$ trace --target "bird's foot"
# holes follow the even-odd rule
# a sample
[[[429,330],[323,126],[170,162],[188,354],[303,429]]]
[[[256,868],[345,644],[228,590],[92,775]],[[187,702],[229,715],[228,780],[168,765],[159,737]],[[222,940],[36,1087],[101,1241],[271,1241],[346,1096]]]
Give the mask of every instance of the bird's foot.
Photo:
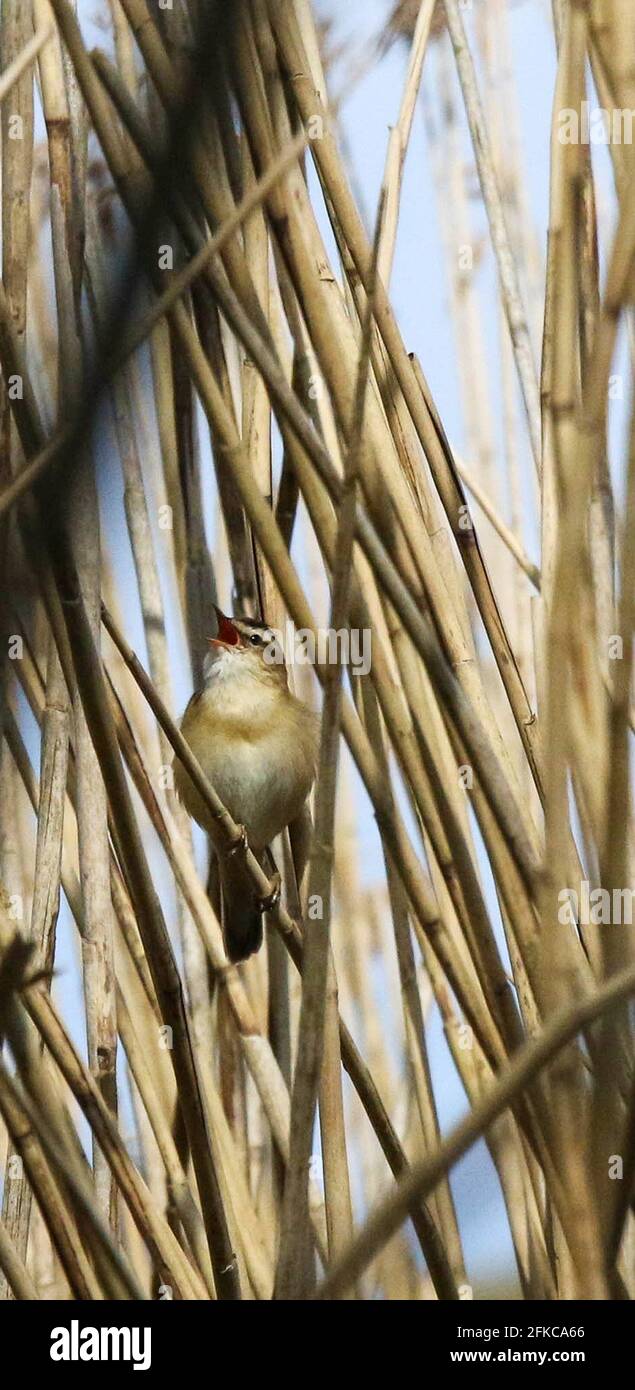
[[[272,911],[279,901],[281,894],[281,875],[277,870],[271,877],[270,882],[272,886],[271,890],[267,895],[257,898],[256,900],[259,911],[264,914]]]
[[[238,830],[239,831],[237,839],[227,847],[224,851],[227,858],[232,858],[240,852],[244,853],[248,847],[248,842],[246,829],[244,825],[239,825]]]

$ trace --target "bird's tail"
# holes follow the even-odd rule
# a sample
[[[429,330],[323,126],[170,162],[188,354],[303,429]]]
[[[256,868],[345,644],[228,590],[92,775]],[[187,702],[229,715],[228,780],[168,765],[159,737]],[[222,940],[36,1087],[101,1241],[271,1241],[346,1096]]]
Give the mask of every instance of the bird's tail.
[[[226,951],[230,961],[237,962],[246,959],[260,948],[263,938],[262,914],[256,901],[254,888],[238,856],[228,858],[220,856],[220,875],[222,894],[223,931]]]

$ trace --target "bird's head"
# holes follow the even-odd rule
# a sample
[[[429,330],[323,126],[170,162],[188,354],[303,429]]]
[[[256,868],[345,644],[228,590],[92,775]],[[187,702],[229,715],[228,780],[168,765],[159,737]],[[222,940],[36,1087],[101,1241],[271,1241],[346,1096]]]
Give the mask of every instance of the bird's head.
[[[206,679],[215,679],[222,674],[224,678],[234,676],[252,676],[269,684],[287,685],[287,674],[282,647],[275,631],[266,624],[250,617],[227,616],[215,605],[218,624],[217,636],[209,639],[210,651],[205,662],[204,673]]]

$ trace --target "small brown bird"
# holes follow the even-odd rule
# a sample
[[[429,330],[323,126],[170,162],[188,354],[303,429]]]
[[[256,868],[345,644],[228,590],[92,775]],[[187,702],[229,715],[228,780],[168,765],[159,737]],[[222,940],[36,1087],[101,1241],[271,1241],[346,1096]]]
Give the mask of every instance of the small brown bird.
[[[211,650],[204,664],[204,686],[191,697],[180,727],[201,768],[233,818],[245,828],[249,846],[261,863],[266,847],[284,828],[299,820],[315,777],[319,730],[319,718],[290,692],[283,654],[274,632],[267,625],[249,618],[229,618],[217,609],[218,635],[210,641]],[[176,762],[175,786],[190,815],[207,831],[218,846],[223,906],[223,929],[227,953],[231,961],[243,960],[259,948],[262,942],[262,906],[258,901],[239,854],[227,857],[216,826],[182,766]],[[298,836],[302,857],[306,858],[306,836]],[[296,861],[296,869],[300,878],[304,865]]]

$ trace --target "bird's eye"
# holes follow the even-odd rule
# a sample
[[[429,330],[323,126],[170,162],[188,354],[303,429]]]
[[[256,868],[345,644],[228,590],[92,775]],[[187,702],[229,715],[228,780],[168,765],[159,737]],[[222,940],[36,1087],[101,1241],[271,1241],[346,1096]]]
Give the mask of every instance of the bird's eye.
[[[254,646],[259,646],[261,640],[258,634],[252,633],[249,638],[250,643]]]

